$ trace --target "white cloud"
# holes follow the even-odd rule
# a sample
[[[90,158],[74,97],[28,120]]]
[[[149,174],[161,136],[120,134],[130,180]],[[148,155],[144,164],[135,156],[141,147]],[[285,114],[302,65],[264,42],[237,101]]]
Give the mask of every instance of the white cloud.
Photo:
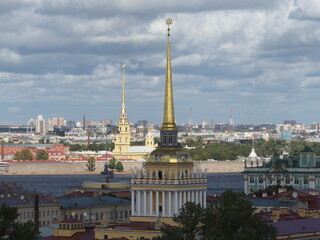
[[[22,58],[21,57],[21,56],[14,51],[13,51],[5,48],[1,48],[3,49],[0,49],[0,61],[6,63],[14,63],[12,64],[20,63]]]
[[[118,117],[121,88],[121,64],[126,63],[127,104],[134,120],[143,119],[160,122],[156,115],[144,111],[154,108],[162,110],[162,99],[165,76],[166,48],[167,41],[165,19],[172,16],[174,22],[171,28],[171,46],[173,75],[177,117],[180,122],[187,121],[179,109],[186,109],[194,105],[199,106],[196,121],[211,118],[218,121],[228,120],[223,109],[229,109],[235,106],[242,122],[255,121],[261,122],[266,118],[281,121],[286,108],[299,107],[307,103],[320,101],[316,94],[312,94],[319,85],[320,67],[318,56],[320,45],[320,27],[317,22],[320,18],[320,1],[285,0],[281,1],[234,0],[214,1],[205,0],[152,2],[146,0],[130,1],[118,0],[102,1],[24,0],[22,1],[1,1],[0,6],[0,82],[0,100],[7,108],[28,102],[28,107],[21,107],[19,117],[27,116],[29,111],[41,111],[65,113],[70,118],[85,110],[91,113],[93,119],[113,117]],[[309,121],[319,117],[302,113],[294,117],[299,121]],[[209,114],[206,108],[208,104],[216,110]],[[14,111],[7,118],[14,118]],[[66,110],[60,109],[62,103]]]

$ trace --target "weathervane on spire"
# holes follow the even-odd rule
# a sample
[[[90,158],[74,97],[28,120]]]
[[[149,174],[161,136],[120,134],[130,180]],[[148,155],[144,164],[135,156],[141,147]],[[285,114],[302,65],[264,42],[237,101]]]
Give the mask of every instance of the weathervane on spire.
[[[170,18],[169,17],[166,21],[167,26],[168,24],[168,30],[167,28],[168,32],[168,38],[170,35],[170,26],[173,22],[174,21]]]

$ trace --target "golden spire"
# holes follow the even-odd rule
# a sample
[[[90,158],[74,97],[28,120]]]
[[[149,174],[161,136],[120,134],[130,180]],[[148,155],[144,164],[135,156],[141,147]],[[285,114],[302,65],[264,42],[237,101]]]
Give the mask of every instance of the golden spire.
[[[163,121],[162,125],[161,130],[177,130],[177,127],[175,123],[174,110],[173,94],[172,77],[171,63],[170,44],[170,26],[173,21],[169,18],[165,21],[168,26],[168,33],[167,54],[166,75],[165,93],[164,110]]]
[[[123,64],[122,67],[122,104],[121,113],[121,117],[124,118],[126,117],[125,99],[125,86],[124,75],[124,71],[126,64]]]

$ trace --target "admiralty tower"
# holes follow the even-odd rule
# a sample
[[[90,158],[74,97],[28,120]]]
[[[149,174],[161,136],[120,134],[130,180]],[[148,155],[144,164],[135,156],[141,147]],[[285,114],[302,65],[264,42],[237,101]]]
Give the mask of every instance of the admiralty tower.
[[[163,121],[160,131],[160,143],[158,147],[149,154],[142,168],[132,172],[131,189],[132,201],[130,221],[149,222],[154,222],[159,220],[166,223],[173,224],[172,218],[186,202],[194,202],[206,208],[206,195],[207,187],[206,172],[195,168],[194,164],[188,151],[182,148],[178,140],[178,129],[175,122],[172,76],[170,41],[170,26],[172,23],[172,19],[167,19],[166,24],[168,25],[167,34],[168,38],[167,47],[166,72]]]

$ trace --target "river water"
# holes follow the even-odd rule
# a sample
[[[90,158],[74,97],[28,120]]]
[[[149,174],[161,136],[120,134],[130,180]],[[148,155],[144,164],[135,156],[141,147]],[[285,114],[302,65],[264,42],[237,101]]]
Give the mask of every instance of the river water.
[[[5,175],[0,175],[0,182],[15,182],[21,185],[27,191],[33,191],[40,192],[46,194],[50,194],[54,196],[60,196],[65,194],[68,189],[73,189],[77,187],[81,186],[84,181],[103,181],[104,179],[99,175],[93,175],[87,174],[85,175],[18,175],[9,176]],[[219,194],[228,189],[231,189],[239,192],[243,192],[244,188],[243,175],[240,173],[207,173],[208,189],[208,195]],[[120,174],[116,174],[114,179],[111,181],[130,181],[131,175]]]

